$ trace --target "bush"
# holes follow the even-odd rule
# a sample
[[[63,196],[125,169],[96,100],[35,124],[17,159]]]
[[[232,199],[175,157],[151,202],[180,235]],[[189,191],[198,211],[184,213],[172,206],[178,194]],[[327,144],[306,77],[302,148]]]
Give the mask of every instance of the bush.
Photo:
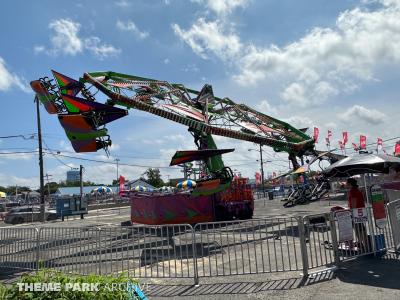
[[[17,299],[20,300],[48,300],[52,299],[63,300],[71,299],[76,300],[96,299],[103,300],[108,300],[117,299],[121,300],[128,299],[133,299],[133,297],[129,295],[127,288],[117,288],[117,286],[127,287],[129,283],[134,284],[139,284],[136,280],[131,279],[124,274],[122,274],[117,277],[110,276],[92,275],[83,276],[81,275],[70,275],[57,271],[44,269],[39,271],[35,274],[24,274],[18,282],[19,283],[60,283],[61,287],[60,291],[20,291],[17,282],[8,288],[0,284],[0,299],[11,300]],[[97,284],[99,289],[97,292],[89,291],[78,291],[70,289],[65,289],[65,284],[70,284],[79,283]]]

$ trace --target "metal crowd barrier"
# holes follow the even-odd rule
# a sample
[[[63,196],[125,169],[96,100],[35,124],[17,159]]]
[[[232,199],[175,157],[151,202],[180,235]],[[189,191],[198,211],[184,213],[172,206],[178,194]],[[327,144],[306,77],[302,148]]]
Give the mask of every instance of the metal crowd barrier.
[[[311,271],[318,271],[322,268],[337,266],[342,262],[359,256],[383,253],[395,246],[390,225],[381,229],[376,226],[370,208],[368,208],[368,221],[364,226],[351,224],[351,237],[346,241],[341,240],[337,220],[334,213],[327,213],[298,217],[240,220],[225,222],[200,223],[193,226],[186,224],[157,226],[143,225],[136,225],[129,227],[84,227],[72,228],[62,227],[22,228],[0,228],[0,268],[12,268],[22,270],[36,270],[42,268],[52,268],[66,272],[82,274],[117,274],[123,272],[134,278],[192,278],[197,285],[201,277],[230,276],[295,271],[301,271],[305,277]]]
[[[300,242],[298,227],[298,219],[292,218],[274,218],[270,219],[256,219],[244,221],[238,221],[207,223],[198,224],[194,226],[194,241],[197,251],[196,262],[199,277],[209,277],[266,273],[292,271],[297,271],[302,270]]]

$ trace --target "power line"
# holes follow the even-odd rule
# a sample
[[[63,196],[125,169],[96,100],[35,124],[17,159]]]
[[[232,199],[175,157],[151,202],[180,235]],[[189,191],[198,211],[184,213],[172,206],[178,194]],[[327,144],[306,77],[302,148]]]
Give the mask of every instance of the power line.
[[[68,155],[60,154],[55,154],[55,155],[68,158],[86,161],[101,163],[116,165],[116,163],[112,161],[107,161],[91,159],[86,158],[76,157]],[[119,166],[125,166],[136,167],[149,168],[168,169],[173,168],[178,169],[177,167],[163,166],[155,166],[143,165],[131,164],[123,163],[119,163]]]
[[[49,148],[47,144],[43,138],[43,142],[47,148],[47,149],[54,158],[62,164],[70,168],[72,167],[70,166],[69,165],[65,163],[54,154]]]
[[[22,138],[26,140],[30,139],[34,139],[36,135],[36,133],[31,133],[27,134],[14,135],[4,136],[0,136],[0,139],[17,138]],[[26,137],[27,136],[29,137]]]

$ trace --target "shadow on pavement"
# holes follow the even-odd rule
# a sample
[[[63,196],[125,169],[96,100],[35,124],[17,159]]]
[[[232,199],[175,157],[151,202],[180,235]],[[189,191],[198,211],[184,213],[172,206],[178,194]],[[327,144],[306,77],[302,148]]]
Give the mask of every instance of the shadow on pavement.
[[[316,274],[311,277],[305,279],[301,278],[294,278],[275,280],[271,280],[260,282],[241,282],[219,283],[202,283],[198,286],[185,284],[168,285],[148,284],[146,295],[150,297],[159,297],[194,296],[207,295],[226,294],[230,295],[243,294],[248,294],[268,291],[287,290],[291,290],[333,279],[335,276],[334,272],[324,272],[322,273]]]
[[[337,273],[336,276],[340,281],[352,284],[365,285],[376,287],[400,290],[400,285],[399,281],[400,275],[400,260],[395,255],[389,254],[381,258],[362,258],[344,263],[342,264],[340,269]]]

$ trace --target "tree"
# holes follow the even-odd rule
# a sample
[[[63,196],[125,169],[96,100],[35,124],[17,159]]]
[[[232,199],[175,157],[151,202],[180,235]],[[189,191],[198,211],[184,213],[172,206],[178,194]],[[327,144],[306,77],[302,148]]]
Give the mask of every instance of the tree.
[[[164,185],[164,183],[161,177],[160,170],[156,168],[148,168],[145,173],[147,178],[146,177],[146,181],[150,184],[155,187],[160,187]]]

